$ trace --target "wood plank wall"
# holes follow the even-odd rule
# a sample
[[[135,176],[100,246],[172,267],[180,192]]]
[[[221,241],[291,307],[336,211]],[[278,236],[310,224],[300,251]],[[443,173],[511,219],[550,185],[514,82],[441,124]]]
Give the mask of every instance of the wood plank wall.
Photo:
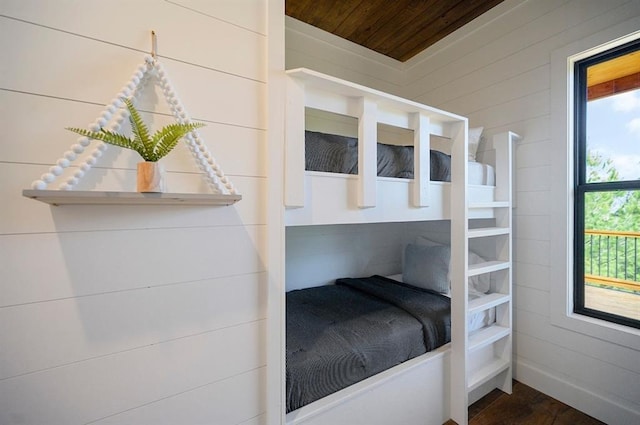
[[[0,4],[0,104],[3,126],[0,159],[0,424],[253,424],[265,423],[265,396],[266,238],[266,6],[266,0],[221,1],[179,0],[111,1],[63,1],[7,0]],[[183,104],[193,119],[207,123],[200,134],[244,199],[232,207],[78,206],[53,207],[21,197],[21,193],[62,155],[77,138],[62,128],[89,125],[124,86],[151,47],[150,30],[157,31],[158,54]],[[111,147],[79,186],[84,189],[134,190],[136,156]],[[166,158],[170,191],[201,192],[207,191],[187,149],[182,146]],[[139,104],[154,128],[172,121],[159,90],[150,87]]]
[[[554,272],[552,265],[553,237],[550,231],[554,208],[550,200],[552,185],[557,184],[550,177],[567,171],[553,169],[554,161],[550,154],[552,134],[550,64],[552,52],[574,41],[584,39],[614,26],[635,21],[628,27],[637,29],[640,21],[640,2],[620,0],[604,3],[594,0],[538,0],[534,1],[507,1],[494,10],[506,12],[502,15],[491,13],[460,31],[449,42],[429,51],[407,71],[406,95],[413,94],[413,98],[469,117],[471,125],[484,125],[487,134],[510,130],[520,133],[525,139],[516,148],[517,207],[514,211],[515,301],[514,309],[516,378],[607,423],[636,423],[640,420],[640,354],[636,350],[553,325],[550,310],[553,287],[566,285],[566,279]]]
[[[401,273],[404,250],[407,243],[414,243],[419,236],[443,243],[449,243],[450,224],[445,221],[394,223],[373,223],[363,224],[287,227],[286,232],[286,291],[330,284],[338,278],[371,276],[375,274],[387,276]]]
[[[403,78],[403,73],[399,62],[369,50],[292,18],[286,17],[285,45],[286,49],[286,69],[291,69],[303,67],[393,94],[398,94],[402,88]]]

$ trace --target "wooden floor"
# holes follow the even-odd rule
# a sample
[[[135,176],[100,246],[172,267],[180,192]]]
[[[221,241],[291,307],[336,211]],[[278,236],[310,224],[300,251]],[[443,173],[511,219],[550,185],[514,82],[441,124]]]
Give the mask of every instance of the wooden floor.
[[[539,425],[607,425],[521,383],[514,381],[513,386],[513,392],[510,396],[496,389],[469,407],[469,425],[518,425],[522,424]],[[444,425],[456,425],[454,421],[450,420]]]

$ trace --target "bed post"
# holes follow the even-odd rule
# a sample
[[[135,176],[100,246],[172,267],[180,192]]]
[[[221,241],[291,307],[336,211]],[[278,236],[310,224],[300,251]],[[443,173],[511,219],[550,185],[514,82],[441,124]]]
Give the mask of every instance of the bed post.
[[[414,207],[428,207],[430,204],[430,190],[431,186],[430,181],[430,119],[423,112],[411,113],[410,120],[410,125],[414,132],[414,169],[413,192],[412,190],[413,200],[412,202]]]
[[[365,97],[360,97],[353,100],[351,105],[352,115],[358,117],[358,193],[357,204],[358,208],[371,208],[376,206],[377,178],[377,106],[376,102]]]
[[[467,330],[468,294],[468,198],[467,194],[468,182],[468,122],[465,120],[451,125],[452,152],[451,195],[451,318],[452,330],[451,341],[451,359],[450,412],[451,418],[460,425],[466,425],[468,421],[468,382],[467,378],[468,358],[468,334]]]
[[[284,201],[286,208],[300,208],[304,207],[305,199],[305,90],[305,83],[294,78],[288,77],[286,85],[285,156]]]

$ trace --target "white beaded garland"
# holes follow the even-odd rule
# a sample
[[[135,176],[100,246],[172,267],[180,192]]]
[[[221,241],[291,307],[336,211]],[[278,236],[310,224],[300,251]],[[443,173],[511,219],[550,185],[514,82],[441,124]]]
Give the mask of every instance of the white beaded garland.
[[[97,149],[93,151],[91,155],[95,158],[98,158],[102,156],[102,151],[101,151]]]
[[[75,144],[71,146],[71,150],[77,154],[80,154],[84,152],[84,146],[81,144]]]
[[[66,151],[64,154],[65,159],[70,160],[68,161],[73,161],[76,159],[77,155],[75,152],[71,151]]]
[[[86,147],[90,145],[91,141],[88,137],[83,137],[85,136],[78,138],[77,141],[78,144],[83,147]]]
[[[59,166],[56,165],[49,168],[49,172],[55,176],[58,176],[62,174],[63,170],[63,168]]]
[[[59,160],[58,158],[57,165],[58,165],[63,168],[67,168],[70,164],[69,160],[68,160],[65,158],[60,158]]]
[[[85,172],[89,170],[91,167],[92,166],[87,163],[84,163],[80,165],[80,169]]]
[[[41,180],[47,183],[50,183],[54,181],[55,177],[52,173],[46,173],[41,176]]]
[[[89,124],[88,128],[89,128],[90,131],[96,132],[100,131],[101,126],[96,122]]]
[[[44,181],[40,180],[35,180],[37,181],[32,182],[31,188],[35,190],[45,190],[47,186],[47,185]]]
[[[64,183],[59,186],[60,190],[65,190],[67,191],[73,189],[71,188],[73,187],[66,183]]]
[[[78,180],[82,178],[83,177],[85,173],[84,171],[80,169],[74,172],[74,177],[78,179]]]
[[[93,157],[89,157],[84,161],[90,166],[92,166],[96,164],[96,159]]]

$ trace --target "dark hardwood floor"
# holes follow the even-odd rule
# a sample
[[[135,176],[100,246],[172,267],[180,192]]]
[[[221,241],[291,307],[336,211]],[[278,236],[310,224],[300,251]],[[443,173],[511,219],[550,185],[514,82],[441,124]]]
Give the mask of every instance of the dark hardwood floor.
[[[512,394],[508,395],[496,389],[469,407],[469,425],[518,425],[522,424],[541,425],[607,425],[534,389],[514,380]],[[454,421],[450,420],[444,425],[456,425]]]

